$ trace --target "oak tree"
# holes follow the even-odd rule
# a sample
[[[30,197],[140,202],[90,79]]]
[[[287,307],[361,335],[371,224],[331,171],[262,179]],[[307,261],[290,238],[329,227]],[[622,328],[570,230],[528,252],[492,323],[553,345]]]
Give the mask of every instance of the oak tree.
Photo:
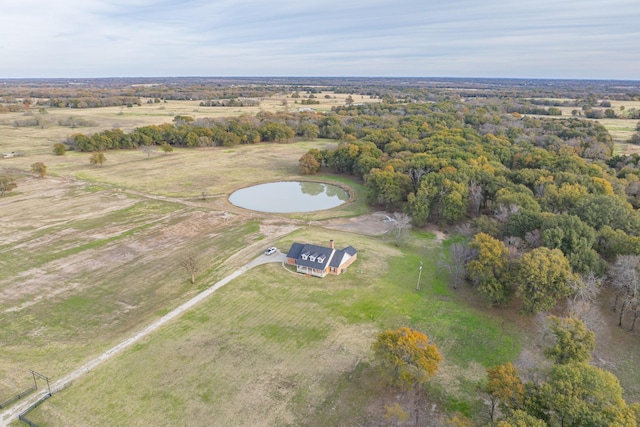
[[[500,365],[487,369],[487,382],[481,389],[488,394],[490,403],[490,413],[491,421],[494,422],[495,410],[496,406],[499,406],[502,412],[513,411],[519,408],[523,403],[525,391],[522,381],[518,375],[516,368],[510,361],[505,364]]]
[[[299,165],[300,171],[304,174],[314,174],[318,172],[321,166],[316,157],[309,153],[305,153],[299,160]]]
[[[379,333],[372,346],[376,358],[379,362],[383,370],[389,377],[390,384],[405,389],[411,389],[414,385],[423,383],[437,371],[442,357],[436,345],[430,342],[425,334],[407,327],[402,327],[396,330],[387,330]]]
[[[2,196],[6,193],[16,188],[17,186],[16,182],[14,178],[7,175],[0,175],[0,196]]]
[[[468,263],[466,267],[467,273],[470,278],[477,286],[478,291],[489,301],[496,306],[504,305],[508,302],[511,295],[511,291],[509,273],[509,252],[506,246],[500,241],[485,233],[477,233],[468,247],[477,251],[477,257]]]
[[[551,425],[578,426],[608,426],[615,425],[636,426],[635,415],[630,410],[622,396],[622,388],[617,377],[612,373],[591,365],[583,363],[571,363],[569,364],[557,364],[551,369],[549,381],[542,385],[540,390],[546,402],[547,411],[551,416]],[[627,419],[628,423],[616,423],[616,421]]]
[[[559,298],[569,296],[572,291],[570,284],[575,278],[572,272],[571,267],[567,259],[559,249],[551,249],[544,247],[539,247],[523,255],[519,263],[516,276],[518,284],[516,295],[522,300],[524,312],[535,313],[553,308]]]
[[[54,146],[53,151],[55,155],[61,156],[65,154],[66,152],[66,145],[62,143],[55,143]]]
[[[31,165],[31,171],[39,177],[42,178],[47,175],[46,174],[46,166],[41,162],[36,162]]]
[[[617,312],[618,316],[618,326],[622,326],[624,318],[630,315],[632,316],[630,329],[633,330],[637,320],[640,315],[640,256],[634,255],[619,255],[610,270],[610,281],[616,291],[616,297],[614,303],[614,308]]]
[[[545,349],[544,354],[551,359],[557,364],[565,364],[575,362],[588,362],[591,358],[591,354],[595,347],[595,334],[587,328],[581,320],[569,317],[562,318],[551,315],[547,317],[546,322],[553,336],[553,344],[549,347]]]
[[[101,168],[102,164],[106,161],[106,159],[105,155],[101,152],[93,152],[90,158],[90,164],[100,166]]]

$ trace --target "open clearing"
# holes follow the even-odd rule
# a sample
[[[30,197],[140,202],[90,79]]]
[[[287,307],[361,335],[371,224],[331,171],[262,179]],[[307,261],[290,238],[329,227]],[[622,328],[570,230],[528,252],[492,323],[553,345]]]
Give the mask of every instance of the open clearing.
[[[321,243],[333,238],[339,246],[353,245],[360,250],[359,260],[344,277],[317,280],[294,274],[275,264],[257,267],[211,297],[204,304],[106,364],[94,370],[29,414],[41,425],[117,425],[234,424],[241,419],[252,425],[299,424],[301,420],[354,419],[346,413],[332,413],[328,404],[353,373],[366,373],[370,342],[378,329],[409,324],[424,330],[453,355],[476,353],[473,377],[482,376],[483,366],[515,357],[519,346],[515,337],[504,333],[497,321],[475,309],[461,309],[433,266],[425,268],[421,293],[415,292],[416,265],[440,254],[440,241],[426,235],[399,248],[380,234],[386,230],[383,213],[371,213],[363,203],[362,185],[339,177],[323,176],[325,180],[349,185],[357,200],[333,210],[301,215],[270,215],[242,210],[229,205],[224,196],[237,187],[264,180],[300,178],[291,164],[310,146],[328,143],[312,142],[188,150],[149,158],[137,151],[107,152],[108,162],[101,168],[89,166],[85,155],[73,152],[61,157],[41,153],[2,160],[2,167],[19,172],[18,188],[1,200],[0,314],[1,318],[0,399],[4,400],[30,386],[30,368],[57,380],[131,335],[275,244],[284,252],[294,240]],[[455,385],[443,388],[442,401],[447,403],[450,389],[466,394],[470,386],[452,355],[449,380]],[[178,265],[180,258],[194,251],[202,264],[193,286]],[[45,163],[52,175],[41,180],[26,172],[36,159]],[[452,335],[463,336],[474,345],[456,349]],[[372,416],[366,404],[352,415],[357,419]],[[200,187],[184,187],[183,175],[191,174]],[[427,306],[425,302],[435,294],[440,302]],[[200,188],[206,188],[207,198],[200,197]],[[358,398],[372,394],[365,389]]]

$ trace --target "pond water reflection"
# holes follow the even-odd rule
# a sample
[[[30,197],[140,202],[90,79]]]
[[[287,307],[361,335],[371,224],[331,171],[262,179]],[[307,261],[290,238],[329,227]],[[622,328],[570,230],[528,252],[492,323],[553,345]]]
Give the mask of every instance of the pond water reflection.
[[[238,190],[230,195],[229,200],[233,205],[247,209],[271,213],[283,213],[308,212],[333,208],[341,205],[349,200],[349,193],[340,187],[326,183],[314,182],[283,181],[256,185]]]

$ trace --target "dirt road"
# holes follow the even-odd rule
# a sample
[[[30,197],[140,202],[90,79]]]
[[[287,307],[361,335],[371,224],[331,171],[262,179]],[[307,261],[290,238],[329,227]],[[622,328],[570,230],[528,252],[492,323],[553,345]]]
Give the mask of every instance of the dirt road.
[[[137,333],[106,351],[99,356],[91,360],[65,376],[50,384],[52,395],[62,390],[74,381],[125,349],[148,335],[195,306],[207,298],[219,289],[255,266],[270,263],[282,263],[285,259],[285,255],[279,251],[269,256],[261,255],[239,268],[209,288],[181,305],[175,309],[152,323]],[[0,427],[7,427],[12,422],[18,419],[18,416],[32,405],[47,395],[48,391],[41,389],[36,393],[27,397],[0,414]]]

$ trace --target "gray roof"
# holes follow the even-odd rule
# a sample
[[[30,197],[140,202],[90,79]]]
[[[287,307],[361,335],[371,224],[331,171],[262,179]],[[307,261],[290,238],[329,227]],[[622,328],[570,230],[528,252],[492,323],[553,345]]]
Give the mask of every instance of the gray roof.
[[[337,250],[325,247],[309,244],[293,243],[286,256],[296,260],[296,265],[323,270],[328,266],[338,268],[345,254],[352,256],[356,254],[357,250],[351,246],[341,250]]]

